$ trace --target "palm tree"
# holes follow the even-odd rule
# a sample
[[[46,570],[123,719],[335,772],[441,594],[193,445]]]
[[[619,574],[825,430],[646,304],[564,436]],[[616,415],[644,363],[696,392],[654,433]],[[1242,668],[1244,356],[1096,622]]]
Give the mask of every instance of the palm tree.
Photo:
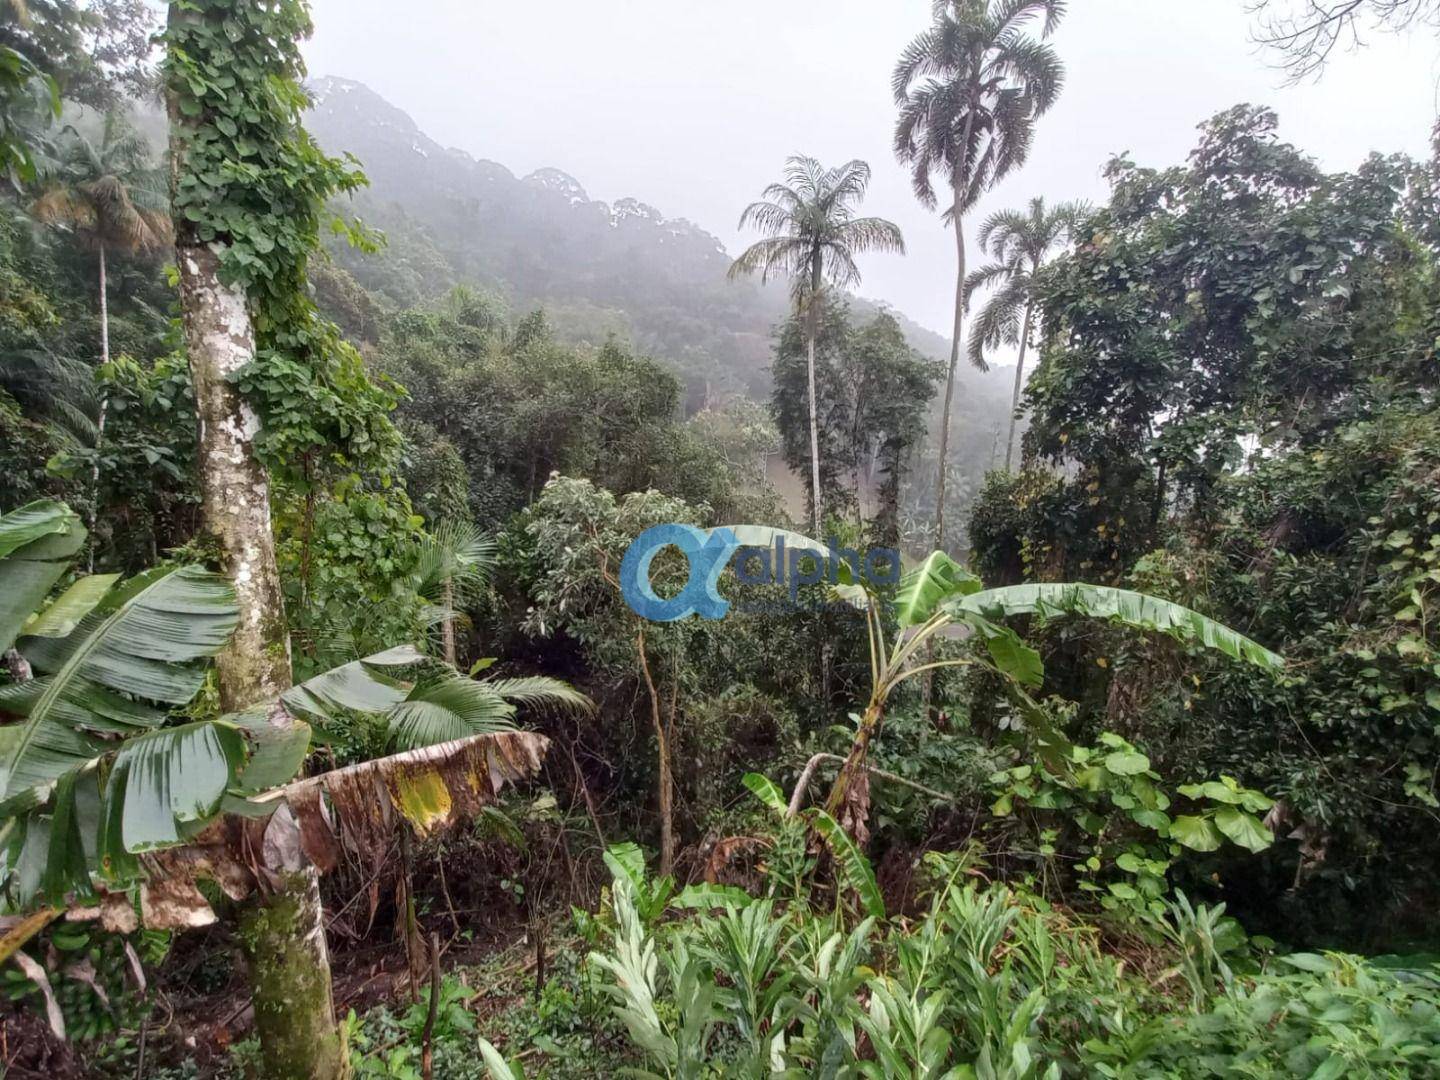
[[[134,252],[164,249],[173,239],[163,178],[151,164],[149,143],[117,113],[106,114],[98,145],[72,128],[67,128],[68,139],[62,144],[47,185],[31,207],[37,219],[67,230],[97,251],[102,366],[110,361],[107,283],[107,248]],[[95,456],[91,471],[92,501],[88,524],[93,535],[96,513],[94,504],[99,475],[99,458],[108,409],[108,399],[102,399],[95,428]],[[93,571],[93,543],[89,563]]]
[[[1033,198],[1026,211],[1006,210],[993,214],[982,224],[977,240],[980,250],[989,252],[995,261],[971,274],[965,284],[967,306],[976,289],[996,285],[1000,286],[981,310],[969,338],[968,355],[972,364],[981,370],[989,370],[984,351],[1006,344],[1019,347],[1005,458],[1005,471],[1010,471],[1027,348],[1033,323],[1034,277],[1053,248],[1067,242],[1085,203],[1065,202],[1047,210],[1043,198]]]
[[[796,316],[806,318],[812,507],[815,536],[822,533],[815,358],[819,308],[826,285],[848,288],[858,285],[861,276],[854,257],[869,251],[904,252],[903,238],[897,225],[879,217],[854,217],[854,208],[863,198],[872,174],[867,163],[855,159],[837,168],[825,169],[815,158],[794,155],[785,162],[785,182],[766,187],[762,200],[751,204],[741,215],[739,228],[755,227],[768,235],[741,254],[729,269],[731,278],[759,271],[765,281],[773,274],[789,275]]]
[[[171,242],[172,234],[163,177],[152,165],[149,143],[117,113],[106,114],[99,144],[70,128],[49,182],[33,205],[34,214],[44,222],[67,229],[98,252],[99,296],[101,319],[101,363],[110,359],[107,287],[107,250],[150,251],[163,249]]]
[[[954,229],[958,264],[952,346],[942,416],[935,530],[935,546],[943,548],[946,468],[955,372],[962,349],[967,273],[963,218],[981,196],[1026,159],[1032,141],[1035,121],[1056,102],[1063,82],[1063,67],[1054,49],[1026,33],[1024,25],[1037,16],[1044,17],[1041,39],[1050,35],[1064,12],[1064,0],[935,0],[933,25],[908,45],[893,71],[892,86],[900,112],[893,143],[899,161],[911,167],[913,189],[923,205],[934,208],[939,202],[931,175],[938,172],[948,186],[944,219]]]

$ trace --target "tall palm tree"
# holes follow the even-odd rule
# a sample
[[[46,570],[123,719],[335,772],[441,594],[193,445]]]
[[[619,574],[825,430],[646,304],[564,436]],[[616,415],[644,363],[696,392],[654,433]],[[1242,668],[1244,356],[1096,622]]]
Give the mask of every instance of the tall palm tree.
[[[1026,32],[1026,23],[1043,15],[1040,39],[1050,36],[1064,11],[1064,0],[935,0],[932,25],[906,47],[893,73],[892,86],[899,112],[893,147],[901,163],[911,166],[913,190],[923,204],[933,208],[940,203],[931,175],[938,173],[946,185],[944,221],[954,228],[958,265],[952,343],[942,417],[935,531],[935,546],[943,548],[946,469],[955,372],[962,349],[967,274],[964,218],[981,196],[1026,159],[1033,137],[1035,120],[1056,102],[1063,82],[1063,67],[1054,49]]]
[[[1033,322],[1034,278],[1054,247],[1066,243],[1085,204],[1071,201],[1047,209],[1042,198],[1033,198],[1025,211],[1005,210],[993,214],[983,222],[977,238],[978,247],[996,260],[969,275],[965,287],[967,306],[976,289],[999,286],[980,311],[969,338],[968,353],[971,363],[981,370],[989,369],[984,353],[1003,344],[1019,346],[1005,458],[1005,470],[1010,471],[1025,359]]]
[[[827,285],[844,289],[858,285],[861,276],[854,257],[869,251],[904,252],[903,238],[897,225],[879,217],[854,217],[854,209],[863,198],[872,174],[867,163],[855,159],[837,168],[825,169],[815,158],[794,155],[785,162],[785,182],[767,186],[761,200],[749,205],[741,216],[739,228],[754,227],[768,235],[741,254],[729,269],[731,278],[760,271],[763,281],[775,274],[788,275],[797,317],[806,319],[812,508],[815,537],[821,536],[821,502],[815,362],[819,308]]]
[[[167,247],[172,236],[163,176],[152,164],[149,143],[116,112],[105,115],[100,141],[95,142],[69,127],[51,177],[32,207],[38,219],[67,230],[97,251],[101,321],[101,362],[109,362],[109,343],[107,284],[107,250],[154,251]]]
[[[110,361],[107,273],[107,250],[154,251],[168,247],[173,236],[163,176],[152,164],[149,143],[117,113],[107,113],[98,144],[68,127],[47,183],[31,209],[38,219],[66,230],[97,252],[102,366]],[[92,501],[88,525],[93,536],[95,520],[94,498],[99,476],[99,457],[108,411],[108,399],[102,399],[95,429],[95,458],[91,469]],[[93,571],[93,542],[89,562]]]

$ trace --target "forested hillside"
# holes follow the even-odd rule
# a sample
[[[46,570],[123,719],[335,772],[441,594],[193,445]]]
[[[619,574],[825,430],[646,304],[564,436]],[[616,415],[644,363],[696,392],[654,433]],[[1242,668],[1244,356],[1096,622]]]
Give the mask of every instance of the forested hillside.
[[[601,344],[613,336],[658,359],[683,377],[687,412],[743,394],[760,403],[769,398],[774,327],[786,314],[785,283],[726,279],[732,258],[717,239],[695,224],[633,197],[610,204],[588,198],[581,181],[551,167],[517,178],[506,166],[437,145],[407,115],[359,82],[331,77],[310,82],[314,102],[306,121],[318,140],[332,153],[353,153],[363,164],[371,185],[354,199],[359,215],[386,234],[384,252],[368,255],[341,243],[329,247],[338,264],[385,304],[404,309],[435,298],[460,283],[494,291],[517,316],[542,307],[561,341]],[[955,418],[957,475],[972,489],[993,460],[996,428],[1006,423],[1011,367],[985,372],[963,368]],[[949,342],[891,310],[912,347],[937,360],[948,354]],[[874,315],[877,307],[858,299],[852,303],[857,316]],[[373,327],[355,325],[351,332],[373,332]]]

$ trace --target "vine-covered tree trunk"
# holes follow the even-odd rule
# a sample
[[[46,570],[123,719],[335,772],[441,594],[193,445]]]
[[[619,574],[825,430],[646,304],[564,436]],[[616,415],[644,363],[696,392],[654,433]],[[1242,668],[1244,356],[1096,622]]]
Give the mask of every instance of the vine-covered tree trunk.
[[[233,638],[217,658],[221,704],[229,712],[273,700],[291,685],[290,654],[270,515],[268,475],[253,448],[260,421],[229,377],[254,356],[254,338],[244,290],[221,282],[217,257],[209,248],[181,243],[177,250],[183,319],[199,424],[199,466],[205,528],[212,537],[235,588],[239,619]],[[335,1022],[325,930],[314,867],[288,868],[271,887],[260,889],[242,919],[242,935],[251,971],[256,1026],[266,1077],[306,1080],[339,1080],[350,1075],[343,1031]]]
[[[291,685],[290,649],[272,529],[268,472],[255,453],[260,420],[231,378],[254,358],[256,349],[249,297],[242,284],[221,279],[224,236],[202,243],[179,195],[194,188],[192,152],[213,154],[218,128],[210,98],[198,101],[179,65],[171,69],[169,86],[171,163],[181,307],[198,421],[198,465],[205,527],[234,586],[239,617],[233,638],[217,658],[221,707],[231,712],[273,700]],[[265,858],[271,865],[243,918],[264,1076],[276,1080],[345,1080],[350,1074],[343,1028],[335,1022],[325,930],[315,868],[297,857],[273,864],[267,830]],[[246,11],[244,0],[227,0],[202,6],[172,2],[168,18],[171,39],[187,42],[183,63],[205,70],[212,46],[225,54],[230,48],[224,29],[229,10]]]

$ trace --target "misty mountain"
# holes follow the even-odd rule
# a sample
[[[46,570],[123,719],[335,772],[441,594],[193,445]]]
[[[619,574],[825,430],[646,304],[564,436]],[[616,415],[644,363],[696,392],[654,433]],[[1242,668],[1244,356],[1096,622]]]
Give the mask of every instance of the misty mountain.
[[[772,330],[786,315],[788,300],[784,283],[727,279],[732,256],[715,236],[683,217],[672,216],[635,196],[610,203],[589,198],[582,181],[553,166],[519,177],[503,165],[437,144],[405,113],[359,82],[325,77],[309,85],[315,102],[306,124],[327,152],[351,152],[361,161],[371,186],[356,199],[360,215],[386,232],[389,244],[378,256],[339,249],[335,257],[364,287],[404,307],[437,295],[460,281],[480,285],[501,294],[516,313],[543,306],[563,338],[599,343],[613,333],[675,366],[689,384],[692,407],[712,395],[742,392],[763,399],[768,396]],[[957,387],[957,428],[989,444],[992,427],[1007,411],[1010,376],[1002,369],[985,375],[965,367]],[[914,347],[939,359],[948,356],[948,342],[892,310]],[[861,317],[879,307],[856,298],[852,306]]]

